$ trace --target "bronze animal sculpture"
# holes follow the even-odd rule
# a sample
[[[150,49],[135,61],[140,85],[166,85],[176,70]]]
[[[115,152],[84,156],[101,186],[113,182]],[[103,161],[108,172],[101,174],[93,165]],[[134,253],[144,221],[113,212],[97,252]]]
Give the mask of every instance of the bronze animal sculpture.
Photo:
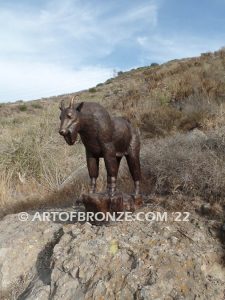
[[[105,108],[99,104],[94,102],[87,102],[75,103],[74,96],[67,108],[62,100],[60,107],[61,112],[60,117],[61,122],[59,132],[70,146],[76,142],[78,132],[86,150],[86,156],[89,175],[91,179],[91,193],[95,193],[96,187],[96,183],[99,173],[99,158],[104,158],[104,160],[107,172],[107,189],[110,196],[114,196],[116,191],[116,180],[120,163],[122,157],[125,156],[127,161],[130,172],[134,182],[135,190],[135,196],[140,196],[140,180],[141,176],[139,155],[140,151],[140,140],[138,132],[130,123],[129,121],[121,117],[111,117]]]

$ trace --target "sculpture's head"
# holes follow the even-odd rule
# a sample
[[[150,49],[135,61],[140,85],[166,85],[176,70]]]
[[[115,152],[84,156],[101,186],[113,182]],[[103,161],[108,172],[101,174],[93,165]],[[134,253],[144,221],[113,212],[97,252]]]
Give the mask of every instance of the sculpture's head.
[[[77,139],[77,135],[80,129],[80,112],[83,105],[83,101],[79,104],[75,104],[74,99],[76,97],[73,97],[70,102],[70,105],[66,108],[63,100],[62,100],[59,108],[60,108],[61,111],[60,116],[61,123],[60,125],[59,134],[63,136],[66,141],[69,145],[73,145]]]

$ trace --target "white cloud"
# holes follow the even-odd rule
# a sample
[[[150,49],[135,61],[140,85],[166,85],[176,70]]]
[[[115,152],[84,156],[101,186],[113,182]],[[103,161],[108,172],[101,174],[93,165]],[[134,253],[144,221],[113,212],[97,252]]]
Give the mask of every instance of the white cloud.
[[[9,100],[14,101],[22,99],[27,100],[67,93],[77,91],[88,88],[95,85],[100,82],[104,82],[108,78],[112,76],[112,72],[110,69],[99,67],[84,67],[77,70],[55,65],[54,64],[30,63],[11,62],[0,62],[0,69],[5,71],[0,73],[0,99],[5,102]]]
[[[110,77],[112,72],[107,67],[99,66],[99,61],[114,51],[115,48],[126,40],[136,41],[136,35],[144,28],[154,28],[157,24],[157,12],[158,8],[155,0],[150,1],[146,4],[134,4],[121,8],[121,2],[103,2],[99,5],[91,1],[69,0],[47,0],[42,7],[37,5],[33,6],[22,1],[9,6],[1,4],[0,17],[0,37],[1,41],[0,54],[0,101],[35,98],[87,88]]]
[[[117,11],[114,14],[110,13],[110,5],[106,4],[102,4],[96,7],[89,2],[85,3],[79,1],[63,0],[65,1],[54,0],[56,1],[48,0],[45,8],[40,10],[23,11],[16,9],[2,9],[0,12],[0,26],[1,44],[0,53],[8,54],[9,52],[25,54],[48,54],[47,51],[52,51],[52,55],[58,56],[65,51],[65,53],[70,52],[74,59],[79,55],[81,59],[76,59],[74,63],[83,61],[89,56],[91,52],[96,55],[101,55],[110,51],[117,44],[126,38],[135,38],[136,32],[142,28],[155,27],[157,23],[157,7],[152,0],[148,5],[134,6],[125,10]],[[72,49],[78,54],[72,54]]]
[[[155,26],[157,25],[157,17],[158,7],[155,2],[151,2],[147,5],[144,5],[140,7],[136,7],[133,9],[127,12],[124,16],[120,15],[120,22],[133,22],[136,20],[143,20],[143,18],[146,18],[146,21],[151,24]]]
[[[163,62],[174,59],[184,58],[197,56],[205,52],[218,50],[222,46],[222,42],[220,39],[212,38],[210,40],[205,38],[195,37],[194,35],[178,36],[174,35],[169,37],[167,36],[163,36],[159,34],[154,34],[151,36],[141,36],[137,37],[138,44],[142,47],[143,51],[143,61],[150,60],[150,61]]]
[[[133,47],[127,55],[130,62],[134,58],[133,66],[143,65],[153,62],[164,62],[171,59],[196,56],[202,52],[215,50],[223,46],[223,40],[217,37],[199,36],[192,34],[180,35],[179,27],[174,34],[166,35],[161,33],[160,20],[158,16],[159,7],[163,4],[163,0],[124,1],[99,1],[64,0],[26,1],[12,1],[11,5],[7,5],[10,0],[0,5],[0,102],[21,99],[31,99],[75,91],[93,86],[105,80],[112,75],[112,70],[103,64],[109,56],[111,65],[120,68],[116,59],[118,50],[118,61],[122,59],[127,47]]]

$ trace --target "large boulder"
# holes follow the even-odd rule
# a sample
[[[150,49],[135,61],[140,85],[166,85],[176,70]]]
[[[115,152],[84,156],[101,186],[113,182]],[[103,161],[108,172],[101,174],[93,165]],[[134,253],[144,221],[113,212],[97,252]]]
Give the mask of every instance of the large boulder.
[[[193,222],[124,222],[108,226],[96,227],[89,224],[77,224],[67,228],[59,243],[54,247],[53,258],[54,267],[51,276],[51,285],[52,299],[57,300],[62,299],[66,300],[79,299],[143,299],[218,299],[222,299],[225,287],[225,270],[218,261],[223,254],[220,243],[215,241],[207,231],[207,225],[204,229],[202,224],[199,228],[199,222],[193,219]]]
[[[158,216],[156,221],[140,221],[114,222],[101,226],[94,226],[89,223],[61,224],[50,222],[22,222],[17,220],[17,215],[7,216],[0,224],[1,229],[0,238],[0,280],[1,294],[0,299],[56,300],[117,299],[135,299],[139,300],[162,299],[189,299],[220,300],[224,298],[225,282],[225,270],[222,260],[224,253],[221,243],[216,234],[213,230],[215,224],[200,217],[194,213],[185,222],[182,215],[176,223],[172,213],[168,213],[167,221],[160,222]],[[150,203],[142,212],[154,211],[155,205]],[[158,212],[163,208],[157,207]]]

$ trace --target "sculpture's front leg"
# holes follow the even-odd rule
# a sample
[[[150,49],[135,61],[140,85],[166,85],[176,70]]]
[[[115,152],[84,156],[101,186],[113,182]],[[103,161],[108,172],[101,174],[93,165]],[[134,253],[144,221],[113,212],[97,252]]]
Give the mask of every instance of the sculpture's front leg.
[[[90,193],[95,193],[96,189],[96,181],[98,177],[99,173],[99,158],[93,157],[90,152],[89,154],[88,151],[86,154],[87,164],[89,175],[91,179],[90,188]]]
[[[110,193],[110,189],[113,189],[113,191],[111,192],[115,193],[116,189],[116,180],[117,178],[114,179],[113,177],[112,180],[110,176],[107,176],[107,189],[108,193]],[[122,156],[120,157],[116,157],[117,163],[117,170],[116,172],[118,176],[118,174],[119,168],[122,157]],[[114,181],[115,181],[115,182],[114,186],[112,186]],[[115,187],[115,191],[114,189]]]
[[[116,192],[116,177],[113,177],[107,176],[107,191],[110,196],[114,196]]]
[[[134,194],[136,197],[140,196],[141,192],[140,194],[140,181],[138,180],[136,181],[134,181],[135,189],[135,193]]]
[[[96,178],[95,177],[91,177],[90,188],[90,193],[95,193],[96,191]]]

